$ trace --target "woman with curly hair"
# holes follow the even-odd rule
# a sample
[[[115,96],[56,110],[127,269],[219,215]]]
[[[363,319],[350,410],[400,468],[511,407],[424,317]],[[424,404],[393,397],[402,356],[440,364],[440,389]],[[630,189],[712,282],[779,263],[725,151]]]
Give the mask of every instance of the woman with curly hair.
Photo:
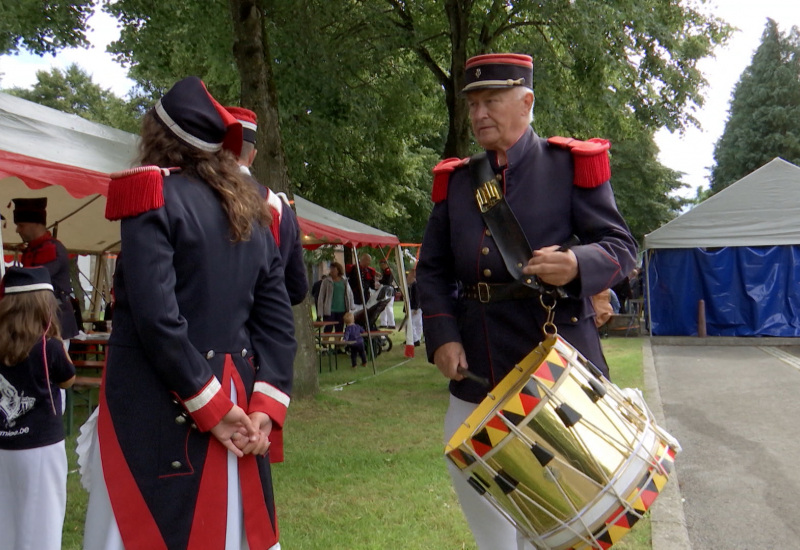
[[[121,220],[121,251],[114,279],[115,313],[97,420],[99,451],[89,468],[91,492],[83,548],[92,549],[127,548],[280,549],[272,491],[269,462],[282,459],[281,430],[290,398],[293,360],[296,348],[291,309],[283,280],[281,259],[269,229],[270,215],[255,186],[240,171],[233,155],[241,146],[241,125],[212,98],[199,78],[190,77],[176,83],[143,119],[139,160],[144,166],[111,177],[106,217]]]

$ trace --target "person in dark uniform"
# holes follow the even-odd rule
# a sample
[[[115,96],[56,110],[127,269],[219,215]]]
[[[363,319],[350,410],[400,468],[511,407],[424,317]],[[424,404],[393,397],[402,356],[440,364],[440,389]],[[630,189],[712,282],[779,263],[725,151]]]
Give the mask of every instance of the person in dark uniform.
[[[473,133],[478,143],[485,149],[498,185],[533,251],[522,272],[547,284],[562,287],[567,297],[556,300],[555,321],[558,332],[608,376],[608,371],[593,318],[590,297],[620,280],[635,266],[636,243],[617,209],[610,183],[605,140],[585,142],[560,138],[542,139],[531,128],[534,95],[532,87],[533,65],[530,56],[515,54],[490,54],[470,58],[465,68],[465,88]],[[492,234],[485,225],[474,194],[467,159],[447,159],[434,167],[433,207],[423,239],[417,272],[428,357],[450,381],[451,402],[445,421],[445,441],[485,397],[488,388],[464,376],[462,368],[488,380],[493,387],[544,338],[542,328],[546,318],[536,290],[517,284],[507,269],[496,244],[505,236]],[[527,547],[511,524],[473,489],[453,467],[450,473],[464,512],[480,549],[500,550]],[[580,243],[569,248],[562,246],[576,237]]]
[[[393,329],[395,328],[394,306],[395,294],[393,291],[388,302],[379,317],[378,325],[382,327]],[[387,260],[385,258],[380,260],[379,265],[379,273],[380,277],[379,282],[380,286],[391,286],[394,290],[394,276]]]
[[[296,215],[285,194],[272,192],[269,188],[260,185],[253,177],[253,181],[257,183],[259,191],[265,198],[270,207],[273,218],[271,229],[280,251],[284,267],[284,276],[287,290],[292,306],[302,302],[308,292],[308,283],[302,249],[300,228]],[[240,107],[225,107],[242,125],[243,142],[238,160],[241,170],[252,178],[250,168],[258,152],[256,148],[257,117],[254,111]]]
[[[362,294],[364,301],[369,301],[371,292],[378,287],[378,278],[377,271],[371,265],[372,257],[368,254],[361,254],[358,265],[349,264],[346,268],[347,277],[353,293],[356,307],[357,310],[363,308]]]
[[[293,361],[296,349],[292,311],[284,282],[282,260],[270,231],[270,213],[251,180],[242,174],[231,151],[238,153],[242,126],[210,96],[201,80],[191,76],[176,83],[143,118],[138,160],[144,166],[111,176],[105,217],[121,221],[121,248],[114,279],[114,329],[111,335],[97,418],[98,453],[90,456],[91,487],[83,548],[168,548],[173,549],[280,548],[269,461],[282,460],[282,428],[290,400]]]
[[[54,237],[46,228],[46,217],[47,197],[42,198],[12,199],[14,206],[13,220],[16,225],[16,230],[25,244],[21,258],[22,267],[33,267],[42,266],[48,269],[59,306],[59,321],[61,325],[61,336],[67,349],[69,345],[69,340],[78,334],[79,328],[71,300],[73,290],[70,279],[68,254],[64,245]]]

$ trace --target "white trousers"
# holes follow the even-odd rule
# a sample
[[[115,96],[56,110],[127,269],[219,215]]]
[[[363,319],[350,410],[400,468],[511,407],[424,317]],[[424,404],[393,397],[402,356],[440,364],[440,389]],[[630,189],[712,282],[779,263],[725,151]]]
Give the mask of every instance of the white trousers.
[[[413,332],[414,343],[420,341],[423,335],[422,309],[411,309],[411,325]]]
[[[64,440],[54,444],[31,449],[17,450],[0,450],[0,547],[17,550],[60,550],[66,506],[67,459]]]
[[[534,548],[498,510],[485,498],[480,495],[468,484],[467,480],[457,467],[446,459],[452,483],[467,521],[478,546],[479,550],[534,550]],[[457,398],[451,394],[449,405],[445,418],[444,427],[444,441],[446,445],[452,436],[463,422],[473,411],[478,405]]]
[[[378,325],[388,327],[395,327],[395,321],[393,305],[394,305],[394,295],[390,299],[390,300],[380,315]]]

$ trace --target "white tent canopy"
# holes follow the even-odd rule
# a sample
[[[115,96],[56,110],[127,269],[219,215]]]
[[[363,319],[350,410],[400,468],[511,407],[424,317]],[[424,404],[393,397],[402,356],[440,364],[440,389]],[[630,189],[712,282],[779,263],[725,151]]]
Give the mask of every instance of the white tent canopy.
[[[5,94],[0,92],[0,211],[7,220],[2,231],[2,244],[11,245],[21,242],[13,224],[12,198],[48,197],[48,224],[71,252],[94,254],[119,251],[119,222],[108,222],[104,216],[109,173],[129,168],[135,159],[138,136]],[[312,248],[325,244],[341,244],[353,246],[395,246],[400,243],[397,237],[333,212],[296,196],[296,209],[303,236],[303,245]]]
[[[775,159],[698,205],[693,209],[645,236],[645,249],[663,249],[797,245],[800,241],[800,168],[780,158]]]
[[[108,173],[129,168],[136,153],[137,136],[5,94],[0,93],[0,209],[8,221],[4,224],[2,238],[4,244],[19,243],[20,239],[15,233],[10,202],[12,198],[48,197],[48,226],[57,226],[57,236],[74,252],[97,253],[115,249],[119,240],[119,223],[105,220],[104,215]]]

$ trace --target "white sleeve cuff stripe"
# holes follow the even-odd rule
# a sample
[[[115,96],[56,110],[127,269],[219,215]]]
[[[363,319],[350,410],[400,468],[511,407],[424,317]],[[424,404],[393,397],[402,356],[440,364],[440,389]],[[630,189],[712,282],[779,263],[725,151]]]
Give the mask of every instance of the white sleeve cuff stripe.
[[[207,405],[222,388],[220,383],[214,376],[198,395],[184,402],[184,405],[188,411],[188,412],[193,413]]]
[[[283,405],[283,406],[288,408],[290,401],[290,397],[273,386],[265,382],[257,381],[254,387],[254,391],[261,393]]]

